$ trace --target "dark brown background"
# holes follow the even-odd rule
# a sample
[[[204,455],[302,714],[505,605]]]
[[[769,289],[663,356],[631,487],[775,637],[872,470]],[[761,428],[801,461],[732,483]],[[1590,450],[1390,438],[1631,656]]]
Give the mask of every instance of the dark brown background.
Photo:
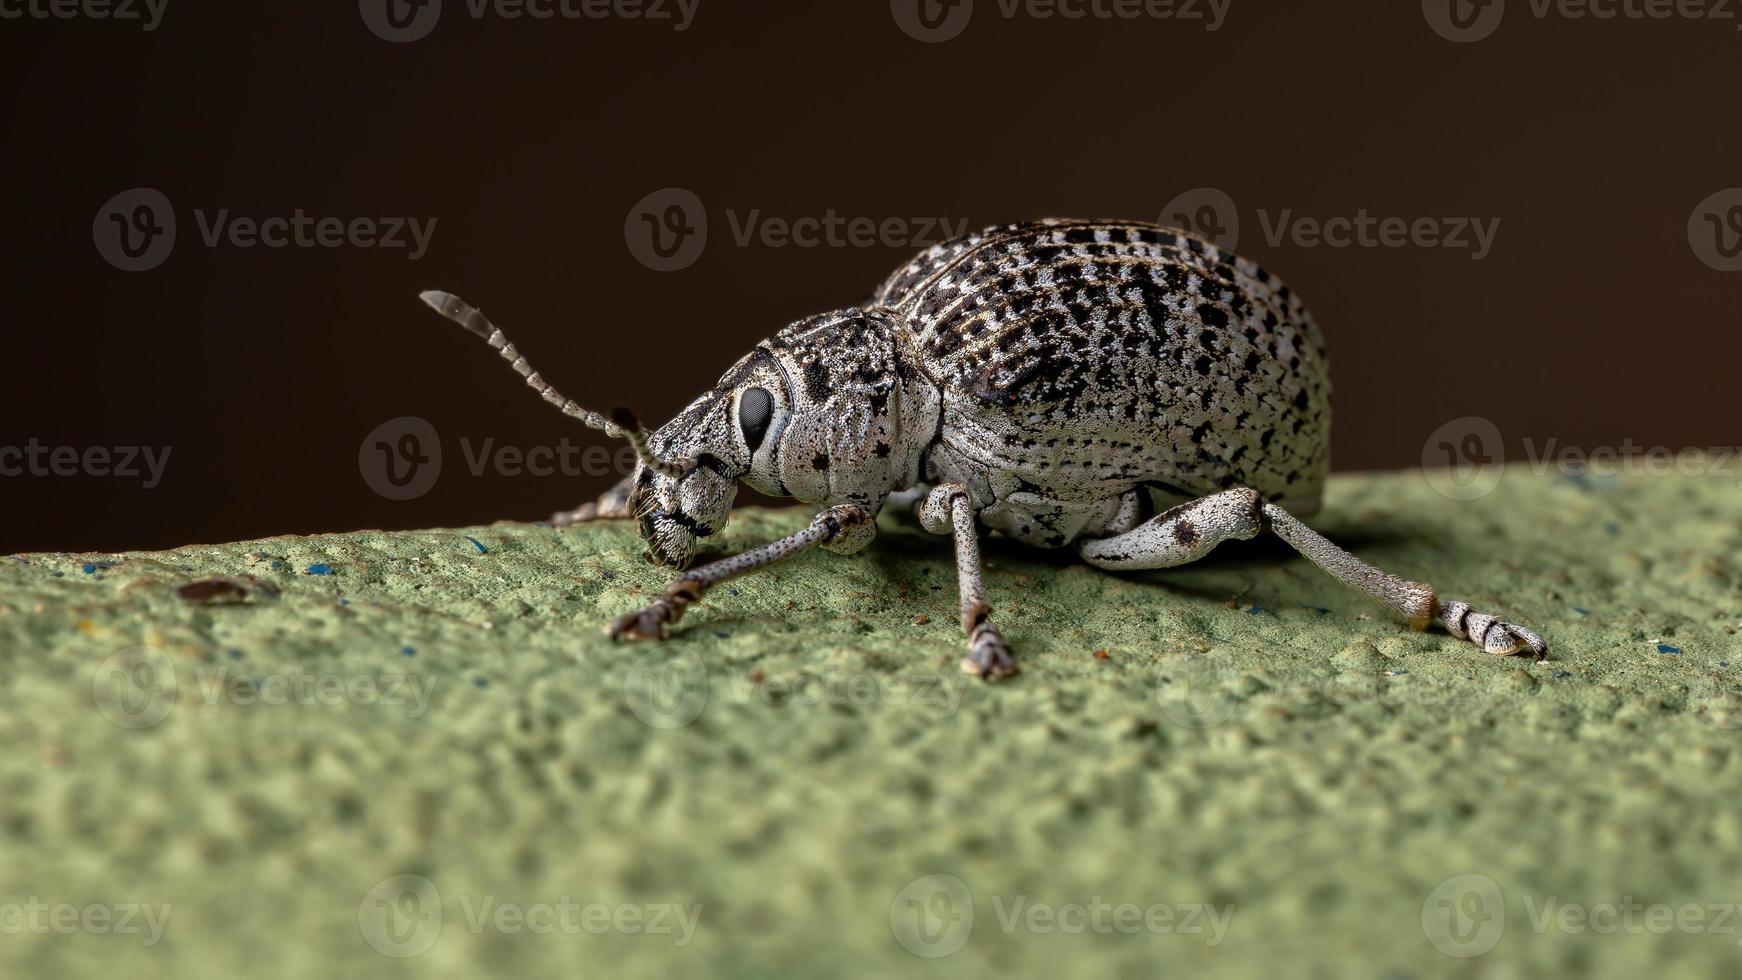
[[[1154,217],[1174,193],[1208,184],[1229,191],[1242,210],[1242,247],[1308,296],[1331,341],[1336,392],[1338,469],[1416,466],[1427,434],[1457,415],[1493,418],[1515,456],[1525,438],[1583,445],[1733,445],[1742,275],[1711,270],[1691,252],[1685,224],[1703,197],[1742,182],[1735,102],[1742,44],[1735,22],[1538,20],[1517,0],[1493,38],[1454,45],[1431,32],[1419,4],[1237,0],[1219,33],[1172,21],[1004,21],[987,0],[958,40],[920,45],[899,31],[887,2],[702,2],[690,31],[641,21],[473,21],[455,0],[430,38],[394,46],[369,33],[354,4],[170,2],[159,30],[84,21],[0,21],[9,106],[0,444],[173,446],[162,486],[115,478],[0,477],[0,551],[141,548],[295,531],[450,524],[539,516],[601,490],[609,481],[467,476],[456,441],[462,436],[525,445],[602,441],[543,407],[476,342],[418,306],[415,292],[439,284],[484,305],[561,388],[601,409],[622,402],[663,420],[759,338],[799,315],[856,303],[909,249],[737,247],[725,213],[970,218],[973,224],[1046,215]],[[403,251],[204,248],[193,209],[253,215],[438,217],[431,254],[413,264]],[[1453,250],[1271,247],[1256,212],[1352,216],[1362,206],[1381,216],[1502,218],[1496,250],[1485,262]],[[92,244],[92,219],[111,195],[139,185],[162,189],[176,205],[180,242],[162,268],[132,275],[106,265]],[[448,468],[427,496],[397,503],[373,493],[358,472],[358,443],[380,421],[421,415],[441,432]],[[662,275],[639,264],[625,245],[624,220],[637,200],[668,185],[691,189],[708,205],[708,250],[692,268]]]

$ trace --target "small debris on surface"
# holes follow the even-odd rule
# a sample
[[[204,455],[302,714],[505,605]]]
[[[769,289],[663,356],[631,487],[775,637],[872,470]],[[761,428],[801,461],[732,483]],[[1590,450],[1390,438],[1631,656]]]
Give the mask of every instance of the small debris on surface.
[[[470,542],[476,549],[479,554],[488,554],[488,549],[484,544],[474,537],[467,536],[466,540]]]
[[[1111,659],[1109,651],[1105,649],[1095,650],[1093,655],[1096,659],[1105,660]]]
[[[929,614],[921,613],[916,617],[915,622],[916,625],[927,625],[930,621]]]
[[[245,578],[214,578],[186,584],[176,588],[176,596],[188,602],[211,605],[229,605],[246,603],[257,595],[275,596],[277,591],[259,580],[249,577]]]
[[[1393,669],[1384,671],[1384,676],[1393,677],[1406,675],[1410,672],[1406,669]]]
[[[1589,616],[1589,610],[1585,608],[1574,606],[1573,610],[1583,616]]]
[[[311,564],[306,569],[306,574],[323,576],[333,574],[334,570],[331,566],[324,564]]]
[[[1661,642],[1657,643],[1657,649],[1658,653],[1679,655],[1683,653],[1683,649]]]
[[[415,647],[410,645],[405,645],[400,648],[401,655],[408,657],[412,657],[416,655],[417,651]]]

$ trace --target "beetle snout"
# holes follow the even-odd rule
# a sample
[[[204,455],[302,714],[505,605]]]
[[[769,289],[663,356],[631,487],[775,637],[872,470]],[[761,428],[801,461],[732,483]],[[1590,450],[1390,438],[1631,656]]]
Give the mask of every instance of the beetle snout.
[[[656,563],[682,569],[693,561],[698,539],[714,535],[728,520],[736,484],[711,467],[696,467],[676,482],[645,470],[638,476],[630,503],[638,518],[638,530]]]

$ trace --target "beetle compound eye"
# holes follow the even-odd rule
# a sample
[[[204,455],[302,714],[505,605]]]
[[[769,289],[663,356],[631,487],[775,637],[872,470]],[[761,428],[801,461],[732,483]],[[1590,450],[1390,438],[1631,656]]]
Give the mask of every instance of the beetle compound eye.
[[[763,442],[770,424],[773,412],[773,398],[767,390],[758,387],[745,390],[740,398],[739,411],[739,420],[746,443],[751,453],[755,452]]]

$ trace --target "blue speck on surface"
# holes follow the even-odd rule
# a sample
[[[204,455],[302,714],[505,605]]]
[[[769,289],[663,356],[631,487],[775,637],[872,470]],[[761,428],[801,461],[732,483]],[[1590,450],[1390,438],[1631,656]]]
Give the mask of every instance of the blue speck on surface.
[[[348,607],[350,604],[349,599],[341,597],[338,601],[338,604],[343,607]]]
[[[484,544],[475,538],[468,536],[466,538],[476,549],[479,554],[488,554],[488,549]]]
[[[721,639],[725,639],[730,638],[731,634],[729,632],[722,630],[713,631],[715,636]]]
[[[64,577],[64,572],[60,571],[56,571],[52,573],[53,577]]]
[[[333,574],[333,570],[331,566],[324,564],[312,564],[307,567],[306,573],[312,575],[329,575]]]
[[[1265,611],[1264,607],[1254,606],[1243,610],[1249,615],[1257,615],[1261,614]]]
[[[89,575],[94,574],[97,569],[95,563],[86,563],[83,567],[83,573]]]
[[[227,656],[232,660],[240,660],[243,656],[243,652],[238,649],[231,649],[227,651]]]
[[[1722,660],[1718,662],[1720,667],[1724,667],[1727,668],[1729,665],[1728,661]]]
[[[1661,642],[1657,644],[1657,649],[1659,653],[1668,654],[1673,654],[1678,655],[1683,653],[1683,649]]]
[[[407,657],[412,657],[416,655],[417,651],[415,647],[410,645],[405,645],[400,648],[400,652]]]
[[[488,686],[489,682],[487,678],[481,677],[476,677],[474,680],[474,685],[479,688],[484,688]]]
[[[1585,608],[1575,606],[1571,608],[1573,608],[1575,612],[1577,612],[1582,615],[1589,615],[1589,610]]]
[[[736,596],[740,594],[738,589],[734,587],[728,587],[727,591],[729,595]]]
[[[275,571],[284,569],[283,562],[274,558],[271,563],[270,568]]]

